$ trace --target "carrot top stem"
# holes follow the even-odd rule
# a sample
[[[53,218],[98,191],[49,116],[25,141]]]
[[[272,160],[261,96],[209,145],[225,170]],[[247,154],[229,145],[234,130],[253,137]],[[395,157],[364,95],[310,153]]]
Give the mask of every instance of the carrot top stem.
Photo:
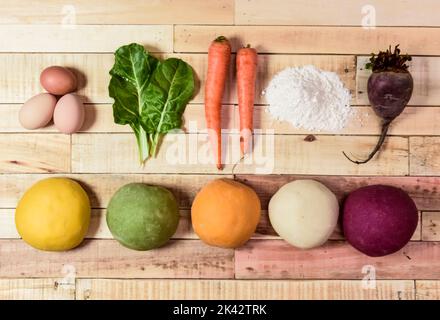
[[[217,42],[220,42],[227,41],[227,38],[224,36],[220,36],[218,37],[213,41]]]

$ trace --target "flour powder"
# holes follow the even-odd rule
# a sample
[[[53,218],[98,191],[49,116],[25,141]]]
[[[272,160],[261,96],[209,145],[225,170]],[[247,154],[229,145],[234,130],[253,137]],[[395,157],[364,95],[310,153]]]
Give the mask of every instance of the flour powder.
[[[313,131],[338,131],[345,127],[348,119],[353,113],[350,103],[351,96],[349,90],[345,87],[336,73],[321,70],[311,65],[306,66],[287,68],[275,75],[264,92],[263,92],[269,105],[266,111],[270,113],[275,119],[289,122],[295,127]]]

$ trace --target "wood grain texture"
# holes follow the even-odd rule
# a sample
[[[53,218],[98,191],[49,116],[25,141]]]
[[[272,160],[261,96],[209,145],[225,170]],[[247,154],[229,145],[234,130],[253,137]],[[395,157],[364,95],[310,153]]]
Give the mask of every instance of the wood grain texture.
[[[440,182],[440,177],[364,177],[346,176],[342,177],[332,176],[320,176],[310,175],[306,176],[284,175],[237,175],[236,179],[246,184],[254,189],[259,196],[263,208],[267,208],[267,204],[272,196],[280,187],[289,182],[300,179],[313,179],[322,183],[335,193],[339,200],[344,199],[350,192],[367,185],[382,184],[394,186],[401,188],[407,192],[415,202],[419,210],[423,211],[427,210],[434,211],[439,210],[440,206],[439,188]]]
[[[92,212],[90,226],[86,238],[89,239],[114,239],[106,223],[106,209],[92,209]],[[18,239],[20,237],[16,230],[14,218],[14,209],[0,209],[0,239]],[[180,218],[177,230],[171,239],[199,239],[192,228],[191,217],[191,211],[187,209],[180,209]],[[254,234],[251,239],[280,239],[270,223],[267,211],[262,209],[260,221]],[[330,240],[342,240],[344,239],[340,225],[338,225],[330,237]],[[411,241],[417,241],[421,240],[422,230],[422,225],[419,218],[419,223]],[[423,241],[438,241],[438,238],[427,238]],[[433,231],[429,230],[423,232],[427,233]],[[425,225],[425,227],[430,228],[430,225]]]
[[[0,37],[2,41],[0,52],[107,52],[113,52],[120,46],[134,42],[145,45],[147,49],[153,52],[172,52],[173,44],[173,31],[172,26],[166,25],[159,25],[155,26],[149,25],[71,25],[54,24],[52,25],[0,25]],[[45,35],[43,42],[41,35]]]
[[[66,252],[45,252],[36,250],[19,240],[0,240],[0,277],[7,278],[48,277],[62,277],[66,272],[66,265],[68,265],[72,277],[113,278],[233,278],[234,272],[233,258],[234,254],[233,250],[210,247],[197,240],[187,240],[171,241],[166,245],[158,249],[147,251],[136,251],[125,248],[114,240],[86,240],[77,249]]]
[[[70,172],[70,136],[61,134],[48,134],[43,136],[36,134],[5,134],[0,136],[0,164],[0,173],[43,173]]]
[[[401,115],[392,124],[389,131],[389,135],[418,136],[435,135],[439,133],[438,124],[440,120],[440,107],[406,107]],[[86,115],[84,125],[79,132],[94,133],[131,133],[132,129],[127,125],[118,125],[114,123],[112,104],[85,104]],[[361,135],[377,135],[380,131],[381,119],[377,117],[371,107],[367,106],[352,107],[355,112],[349,119],[346,127],[337,134]],[[273,130],[275,134],[299,134],[334,135],[336,132],[320,131],[311,131],[293,127],[290,123],[274,120],[266,110],[266,106],[258,105],[254,107],[254,129]],[[205,119],[204,104],[189,104],[184,113],[182,130],[187,133],[205,133]],[[17,115],[21,107],[21,104],[5,104],[0,106],[0,111],[4,112],[5,116],[0,118],[0,132],[7,133],[20,133],[29,132],[20,125]],[[222,105],[222,129],[239,129],[239,120],[238,107],[234,105]],[[50,123],[47,127],[32,132],[40,133],[53,133],[59,131]]]
[[[40,83],[40,73],[47,67],[53,65],[59,65],[68,68],[75,73],[78,83],[78,87],[77,94],[82,97],[83,102],[111,102],[108,96],[108,85],[110,78],[108,73],[114,62],[113,54],[53,53],[35,54],[24,53],[10,54],[0,54],[0,82],[5,87],[0,93],[0,101],[3,103],[23,103],[34,95],[44,91]]]
[[[75,299],[75,283],[63,283],[61,278],[59,279],[0,279],[0,300],[71,300]]]
[[[439,134],[438,124],[440,120],[440,108],[406,107],[402,114],[391,124],[388,135],[414,136],[435,135]],[[377,117],[373,110],[370,106],[361,106],[359,107],[352,107],[354,112],[352,116],[349,117],[345,128],[337,132],[337,134],[362,135],[377,135],[381,130],[381,119]],[[269,129],[273,129],[276,134],[335,134],[335,132],[330,132],[324,131],[316,132],[294,127],[289,122],[281,122],[273,119],[270,114],[265,111],[266,106],[255,106],[254,111],[254,128]],[[239,118],[236,112],[235,119],[235,129],[239,124]]]
[[[285,242],[280,240],[251,240],[243,247],[235,250],[235,273],[237,279],[362,279],[366,276],[364,266],[369,265],[374,266],[377,279],[440,279],[440,247],[438,242],[411,242],[399,252],[384,257],[372,258],[361,253],[346,243],[342,242],[329,242],[323,246],[318,248],[307,250],[296,249]]]
[[[342,155],[342,150],[360,157],[365,156],[367,150],[371,150],[376,143],[377,137],[370,137],[360,136],[355,138],[347,136],[320,136],[313,142],[305,141],[305,136],[271,135],[254,135],[254,152],[252,157],[235,166],[240,161],[239,142],[239,136],[235,134],[225,134],[223,138],[224,144],[223,160],[226,165],[223,171],[218,171],[213,163],[207,134],[169,134],[164,137],[157,156],[148,160],[143,167],[139,165],[138,148],[133,134],[79,134],[72,136],[72,172],[79,173],[203,173],[219,174],[242,173],[326,174],[339,175],[353,174],[358,175],[408,175],[408,139],[399,137],[389,137],[386,141],[380,155],[366,165],[360,166],[350,162]],[[99,159],[96,154],[100,155]]]
[[[126,0],[122,2],[117,0],[72,0],[67,3],[61,0],[54,0],[42,2],[37,5],[31,0],[18,1],[5,0],[0,3],[0,11],[2,15],[0,19],[0,24],[67,24],[71,23],[82,24],[97,24],[101,25],[110,24],[174,24],[178,23],[185,24],[232,24],[234,20],[234,0],[216,0],[212,1],[200,0],[181,0],[177,1],[167,0],[144,1],[140,0]]]
[[[129,125],[119,125],[114,123],[112,104],[91,104],[85,103],[85,119],[82,127],[78,132],[99,133],[132,133],[133,131]],[[0,133],[29,133],[30,131],[23,128],[19,122],[18,117],[19,110],[22,106],[21,104],[4,104],[0,106],[0,112],[4,113],[5,117],[0,117]],[[206,131],[205,124],[205,120],[204,105],[198,104],[189,104],[186,109],[183,118],[184,121],[182,127],[183,131],[194,133]],[[222,108],[222,128],[235,129],[237,123],[238,111],[236,107],[232,105],[224,105]],[[53,133],[58,131],[52,123],[45,127],[31,132],[39,133]],[[259,126],[265,130],[271,127],[266,121]],[[262,106],[257,106],[257,113],[265,114]],[[279,129],[281,134],[285,130],[284,127],[289,127],[284,125]],[[434,107],[430,109],[436,110]],[[440,112],[440,108],[437,110]]]
[[[82,96],[85,102],[102,103],[113,103],[108,94],[108,84],[110,80],[109,71],[112,67],[114,62],[114,55],[102,53],[98,54],[89,53],[63,54],[28,54],[11,54],[0,54],[0,83],[4,84],[5,89],[0,91],[0,103],[22,103],[34,95],[42,91],[39,81],[39,75],[44,68],[51,65],[61,65],[69,68],[76,74],[79,84],[78,94]],[[256,88],[256,103],[265,103],[264,97],[260,95],[268,84],[270,80],[276,73],[289,66],[301,66],[311,64],[315,65],[319,68],[337,73],[347,88],[354,94],[356,85],[355,80],[356,64],[354,56],[314,55],[259,55],[259,64]],[[204,87],[207,71],[207,54],[155,54],[155,56],[164,58],[171,57],[181,58],[192,66],[196,74],[196,93],[192,101],[194,103],[204,103]],[[223,98],[224,103],[233,104],[237,102],[234,62],[231,63],[228,81]],[[20,85],[25,82],[26,86]]]
[[[422,240],[425,241],[440,241],[440,214],[439,210],[434,212],[423,212],[422,217]]]
[[[431,40],[440,37],[440,28],[379,27],[374,29],[365,29],[361,27],[321,27],[299,26],[225,26],[221,28],[214,26],[194,26],[176,25],[174,31],[175,38],[174,47],[174,52],[206,52],[211,41],[221,35],[229,37],[234,51],[250,42],[260,53],[296,53],[307,54],[311,53],[322,54],[368,54],[382,50],[392,44],[398,44],[410,54],[419,55],[440,55],[440,42]]]
[[[399,0],[389,1],[373,0],[366,2],[362,0],[301,0],[297,1],[285,0],[272,0],[269,6],[265,0],[235,0],[235,24],[240,25],[307,25],[362,26],[440,26],[440,22],[435,13],[435,9],[438,4],[437,0]]]
[[[410,137],[409,143],[410,149],[410,175],[429,176],[436,176],[440,175],[440,150],[439,145],[440,141],[440,137]]]
[[[323,183],[335,193],[340,200],[344,198],[350,192],[362,186],[377,184],[386,184],[402,188],[410,195],[415,202],[419,210],[426,211],[440,211],[440,198],[438,194],[440,182],[440,177],[388,177],[322,176],[310,175],[306,176],[286,175],[237,175],[236,179],[254,188],[259,196],[263,208],[267,208],[268,201],[275,192],[285,183],[299,179],[314,179]],[[71,174],[67,175],[51,174],[52,177],[66,176],[78,181],[88,193],[93,208],[105,208],[111,197],[119,188],[128,183],[139,182],[156,185],[161,185],[171,190],[176,197],[181,208],[190,208],[195,195],[204,185],[221,176],[215,175],[174,175],[146,174]],[[44,174],[1,174],[0,179],[0,208],[14,208],[24,191],[37,181],[49,177]],[[232,176],[224,175],[220,177],[232,178]]]
[[[249,281],[237,280],[233,281],[229,280],[119,280],[97,279],[79,279],[77,285],[76,298],[80,300],[135,299],[149,300],[154,299],[179,300],[187,299],[196,300],[200,299],[217,300],[242,300],[265,300],[320,299],[330,300],[363,299],[371,300],[380,299],[388,299],[401,300],[414,299],[414,281],[392,281],[378,280],[375,289],[363,289],[361,281],[301,281],[285,280],[281,281],[273,280]]]
[[[184,0],[126,1],[49,0],[41,2],[3,0],[0,4],[0,151],[0,295],[0,299],[361,299],[440,299],[440,153],[438,149],[440,112],[440,25],[437,0],[364,1],[360,0]],[[325,246],[307,251],[297,250],[280,239],[270,225],[267,210],[268,199],[285,183],[296,179],[315,179],[327,185],[342,202],[348,193],[362,186],[381,183],[401,187],[414,199],[420,212],[420,221],[411,242],[401,251],[383,258],[369,258],[346,244],[339,224]],[[185,113],[182,133],[167,135],[157,159],[150,160],[143,169],[138,164],[137,148],[131,128],[114,124],[110,99],[108,95],[109,71],[113,65],[115,48],[136,41],[160,58],[177,57],[189,63],[197,74],[196,93]],[[234,50],[249,43],[259,51],[254,127],[270,135],[256,134],[255,163],[241,163],[232,171],[233,158],[227,154],[229,164],[222,173],[214,169],[205,134],[204,101],[208,45],[218,34],[230,37]],[[77,180],[88,193],[93,209],[87,240],[75,250],[59,253],[37,251],[23,242],[15,229],[14,209],[20,197],[35,182],[45,178],[64,176]],[[309,132],[274,120],[265,111],[267,101],[262,93],[276,73],[288,67],[309,65],[337,73],[352,95],[352,104],[356,114],[341,132]],[[105,220],[106,207],[112,195],[122,186],[133,181],[161,185],[171,190],[178,200],[181,218],[173,239],[163,248],[147,252],[139,252],[126,249],[113,240]],[[236,251],[210,247],[199,241],[191,226],[190,207],[197,192],[209,181],[222,177],[233,178],[254,188],[262,201],[262,217],[252,240]],[[402,51],[415,55],[410,68],[415,84],[410,106],[394,122],[379,156],[367,165],[354,166],[341,155],[342,150],[362,158],[376,142],[380,121],[369,106],[366,89],[369,74],[363,67],[369,54],[399,43]],[[49,65],[65,65],[77,75],[79,85],[78,94],[86,105],[86,121],[80,133],[70,136],[60,135],[53,126],[31,132],[20,127],[17,115],[22,103],[43,90],[39,83],[39,73]],[[233,55],[223,102],[222,128],[238,129],[235,56]],[[375,267],[377,279],[376,289],[364,289],[362,268],[367,265]],[[377,28],[362,28],[374,8]],[[170,147],[173,143],[186,146],[186,154],[177,156]],[[188,138],[196,138],[196,146],[207,146],[203,151],[190,149]],[[240,150],[232,140],[226,139],[229,150]],[[316,142],[304,142],[307,134],[315,134]],[[194,154],[208,163],[192,162]]]
[[[415,283],[416,287],[415,286],[416,292],[416,299],[419,300],[440,300],[440,281],[421,280],[417,280]]]
[[[414,81],[414,88],[409,105],[424,105],[431,106],[440,104],[440,83],[438,79],[440,72],[440,59],[437,57],[414,57],[412,62],[409,63],[410,66],[409,71],[410,71]],[[366,69],[365,68],[365,64],[369,61],[369,57],[357,57],[356,87],[356,104],[369,104],[367,89],[367,84],[371,71]],[[407,48],[400,46],[401,50],[405,53]],[[425,123],[419,123],[419,128],[422,129]],[[440,134],[438,128],[436,134]],[[387,48],[385,47],[380,50],[384,50]]]
[[[108,203],[115,192],[125,184],[139,182],[155,185],[160,185],[166,188],[173,192],[181,208],[190,208],[193,200],[197,192],[208,182],[219,177],[211,175],[178,175],[140,174],[133,175],[129,174],[120,175],[118,174],[94,174],[74,175],[70,174],[66,175],[56,174],[51,174],[50,177],[68,177],[73,179],[80,183],[87,192],[93,208],[106,208]],[[24,192],[27,189],[36,182],[50,176],[43,174],[2,174],[0,177],[0,208],[15,208],[17,202]],[[232,176],[225,175],[226,178],[232,178]]]
[[[0,209],[0,238],[5,239],[16,239],[20,238],[15,226],[15,210],[13,209]]]

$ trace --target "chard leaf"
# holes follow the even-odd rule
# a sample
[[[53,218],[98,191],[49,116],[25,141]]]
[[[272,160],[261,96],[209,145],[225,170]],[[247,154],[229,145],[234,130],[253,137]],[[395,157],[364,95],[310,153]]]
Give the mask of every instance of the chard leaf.
[[[186,63],[180,59],[171,58],[159,63],[154,71],[148,86],[146,94],[146,108],[142,110],[141,116],[144,127],[147,133],[153,134],[152,145],[152,154],[155,155],[156,147],[162,134],[181,127],[182,123],[182,118],[186,105],[192,97],[194,92],[194,77],[192,68]]]
[[[113,67],[110,71],[111,79],[109,85],[109,95],[114,99],[113,112],[115,123],[123,125],[129,124],[135,133],[139,149],[141,164],[150,156],[156,154],[156,150],[160,137],[171,130],[181,128],[182,115],[188,102],[192,97],[194,90],[194,77],[192,68],[180,59],[171,58],[161,62],[146,51],[143,46],[133,43],[119,48],[115,53],[115,62]]]

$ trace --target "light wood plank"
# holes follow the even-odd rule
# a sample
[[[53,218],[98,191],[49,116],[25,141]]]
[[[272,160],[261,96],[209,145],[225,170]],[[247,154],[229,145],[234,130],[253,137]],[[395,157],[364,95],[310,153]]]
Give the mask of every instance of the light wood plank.
[[[60,281],[62,279],[0,279],[0,300],[75,300],[75,283],[64,283]]]
[[[272,0],[270,3],[264,0],[235,0],[235,23],[246,25],[310,25],[359,26],[363,25],[370,26],[375,23],[367,18],[371,17],[376,21],[375,26],[439,26],[440,22],[435,12],[438,4],[437,0],[399,0],[389,1],[373,0],[366,2],[362,0],[301,0],[297,1],[285,0]]]
[[[440,175],[440,148],[438,147],[440,142],[440,137],[410,137],[410,175],[429,176],[436,176]]]
[[[155,26],[147,25],[79,25],[71,26],[59,24],[52,25],[0,25],[0,37],[2,41],[0,52],[113,52],[120,46],[134,42],[142,44],[152,52],[173,52],[173,31],[172,26],[166,25],[159,25]],[[43,42],[41,35],[45,35]]]
[[[416,287],[416,299],[419,300],[440,300],[440,281],[420,280],[415,281]]]
[[[417,227],[412,237],[411,236],[411,241],[418,241],[422,240],[423,227],[422,220],[422,212],[419,212],[418,221]]]
[[[206,184],[210,181],[219,177],[211,175],[169,175],[147,174],[143,175],[137,174],[132,175],[128,174],[121,175],[115,174],[103,174],[65,175],[51,174],[50,177],[69,177],[79,182],[87,192],[93,208],[106,208],[108,203],[113,195],[119,188],[128,183],[140,182],[155,185],[160,185],[171,190],[177,199],[178,203],[181,208],[190,208],[193,200],[197,192]],[[0,208],[14,208],[25,190],[38,181],[48,177],[46,174],[2,174],[0,177]],[[232,176],[225,175],[226,178],[232,178]]]
[[[106,210],[102,209],[92,209],[91,222],[86,238],[89,239],[113,239],[112,235],[107,226],[106,219]],[[16,230],[14,219],[14,209],[0,209],[0,238],[7,239],[18,239],[20,237]],[[199,239],[192,227],[190,210],[185,209],[181,209],[179,224],[176,232],[172,237],[172,239]],[[261,218],[256,231],[252,237],[252,239],[280,239],[270,223],[267,210],[262,210],[261,214]],[[333,233],[330,237],[331,240],[342,240],[344,239],[340,225],[338,225]],[[419,223],[415,232],[411,240],[416,241],[421,240],[421,224],[419,219]],[[426,241],[438,241],[438,239],[423,239]]]
[[[92,1],[84,0],[74,0],[67,3],[61,0],[54,0],[36,5],[32,0],[17,1],[9,0],[3,0],[0,5],[1,16],[0,23],[5,24],[67,24],[71,23],[80,24],[115,24],[119,25],[130,24],[174,24],[178,23],[185,24],[233,24],[234,18],[234,0],[213,1],[199,0],[181,0],[177,1],[165,0],[146,1],[142,0],[96,0]]]
[[[127,125],[119,125],[114,123],[112,104],[85,104],[85,120],[83,125],[79,132],[100,133],[132,133],[131,127]],[[0,110],[5,117],[0,117],[0,132],[5,133],[27,133],[31,132],[44,133],[59,132],[52,123],[43,128],[31,131],[23,128],[19,123],[18,114],[22,104],[5,104],[0,106]],[[189,104],[186,109],[183,117],[184,121],[182,128],[185,132],[190,132],[195,133],[205,131],[205,122],[204,105],[194,104]],[[222,128],[235,128],[236,113],[238,112],[233,105],[224,105],[222,108]],[[258,113],[264,113],[263,107],[259,107]]]
[[[38,173],[43,172],[47,173],[62,172],[70,172],[70,136],[61,134],[48,134],[44,135],[32,134],[4,134],[0,136],[0,150],[3,150],[0,154],[0,173]]]
[[[79,81],[79,89],[78,94],[84,97],[84,102],[103,103],[113,103],[108,94],[108,85],[110,78],[108,72],[112,67],[114,60],[113,54],[78,54],[0,54],[0,83],[4,83],[5,89],[0,91],[0,103],[22,103],[34,95],[42,91],[39,81],[39,75],[44,68],[51,65],[61,65],[72,69],[76,74]],[[261,93],[267,86],[270,80],[276,73],[289,66],[300,66],[310,64],[315,65],[319,68],[337,73],[350,91],[355,92],[355,78],[356,64],[354,56],[302,55],[259,55],[259,64],[256,88],[256,103],[266,103]],[[197,76],[196,87],[196,94],[192,101],[196,103],[204,103],[204,87],[207,71],[207,54],[159,54],[154,56],[166,58],[171,56],[181,58],[192,66]],[[224,103],[232,104],[237,103],[234,63],[231,63],[229,77],[223,99]]]
[[[108,96],[108,85],[110,78],[108,73],[114,62],[113,54],[69,54],[63,53],[53,54],[25,54],[0,54],[0,82],[5,87],[0,93],[0,101],[3,103],[23,103],[31,97],[36,94],[44,91],[40,83],[39,76],[42,70],[47,67],[53,65],[60,65],[68,68],[74,72],[78,81],[78,89],[77,94],[81,96],[84,102],[112,102]]]
[[[430,190],[437,185],[434,179],[428,179],[419,183],[413,178],[368,178],[310,177],[320,180],[333,190],[339,198],[343,198],[348,192],[362,185],[380,183],[402,186],[409,191],[419,207],[429,206],[439,208],[438,198],[435,193]],[[104,208],[112,194],[123,182],[116,176],[83,175],[71,177],[79,180],[84,185],[88,185],[87,189],[91,198],[93,207],[100,206]],[[14,207],[18,198],[29,184],[42,177],[41,175],[10,175],[8,179],[3,179],[1,184],[5,186],[0,199],[0,205]],[[196,192],[205,183],[198,178],[189,176],[187,183],[173,177],[169,177],[171,186],[174,182],[182,186],[174,188],[173,192],[178,195],[179,201],[182,207],[189,207]],[[282,181],[287,181],[286,176],[281,176],[282,180],[272,177],[257,182],[253,176],[250,180],[239,176],[240,180],[255,188],[262,201],[263,208],[267,208],[267,203],[271,196],[277,189],[276,185],[281,185]],[[108,239],[112,238],[105,221],[105,210],[94,209],[90,228],[87,238]],[[0,209],[0,238],[20,238],[15,228],[14,217],[14,209]],[[192,229],[190,218],[190,211],[186,209],[181,209],[181,217],[179,227],[173,239],[198,239]],[[261,219],[253,238],[258,239],[279,239],[269,222],[267,211],[263,209]],[[425,218],[423,225],[423,241],[438,241],[438,236],[432,236],[431,225],[427,223]],[[126,182],[141,181],[152,183],[157,183],[157,177],[150,179],[146,177],[139,179],[138,175],[126,177]],[[339,225],[331,237],[332,240],[339,240],[343,239]],[[422,224],[420,222],[412,240],[420,240]],[[192,186],[191,181],[197,185]],[[264,189],[263,185],[269,188]]]
[[[293,247],[281,240],[251,240],[243,247],[235,250],[235,262],[236,278],[242,279],[362,279],[367,275],[362,271],[365,265],[374,266],[377,279],[440,279],[438,269],[440,265],[440,244],[436,242],[410,242],[405,248],[394,254],[385,257],[371,258],[361,253],[345,242],[329,242],[321,247],[309,250],[301,250]]]
[[[15,225],[15,210],[13,209],[0,209],[0,238],[7,239],[16,239],[20,238],[20,236],[17,231]]]
[[[440,105],[440,60],[436,57],[414,57],[409,69],[414,80],[414,90],[409,105]],[[357,94],[356,100],[356,104],[369,104],[367,89],[368,79],[372,71],[365,69],[365,64],[369,61],[369,57],[357,57],[357,80],[356,82],[357,86],[356,90]],[[401,47],[404,52],[407,48]],[[424,123],[419,125],[423,127]]]
[[[78,278],[87,277],[100,278],[233,278],[234,273],[233,258],[234,250],[210,247],[197,240],[173,240],[161,248],[148,251],[137,251],[128,249],[113,240],[86,240],[79,248],[66,252],[45,252],[34,249],[20,240],[0,240],[0,277],[7,278],[48,277],[62,277],[66,270],[66,264],[71,270],[71,276]]]
[[[217,300],[262,300],[323,299],[327,300],[366,299],[370,300],[381,299],[409,300],[414,299],[414,281],[377,281],[376,289],[365,289],[360,281],[326,281],[262,280],[258,281],[230,280],[118,280],[96,279],[80,279],[77,283],[77,290],[76,297],[80,300],[129,299],[139,299],[144,300],[157,299],[176,300],[187,299],[196,300],[200,299]]]
[[[422,240],[425,241],[440,241],[440,212],[436,211],[438,212],[423,212],[422,217]]]
[[[323,183],[335,193],[337,197],[341,200],[350,192],[362,186],[377,184],[384,184],[399,187],[405,190],[415,202],[419,210],[426,211],[440,211],[440,197],[438,197],[438,186],[440,182],[440,177],[366,177],[344,176],[319,176],[313,175],[301,176],[287,175],[237,175],[236,179],[252,187],[259,196],[263,209],[267,209],[268,202],[274,193],[285,183],[299,179],[314,179]],[[176,197],[181,208],[190,208],[195,195],[206,183],[220,177],[216,175],[185,175],[131,174],[104,174],[60,175],[54,174],[50,177],[66,176],[74,179],[80,183],[88,193],[93,208],[105,208],[111,197],[121,186],[133,182],[141,182],[156,185],[161,185],[171,190]],[[24,191],[37,181],[49,177],[44,174],[1,174],[0,179],[0,208],[14,208]],[[221,176],[231,178],[233,176]]]
[[[412,135],[410,136],[434,135],[438,134],[438,124],[440,121],[440,108],[406,107],[404,111],[391,125],[388,135]],[[353,107],[354,113],[349,119],[345,128],[337,132],[337,134],[376,135],[381,131],[381,120],[370,106],[364,106],[360,107]],[[255,106],[254,113],[254,128],[269,129],[273,129],[276,134],[335,134],[335,132],[329,132],[325,131],[315,132],[293,127],[290,123],[274,120],[269,113],[265,112],[265,106]],[[236,116],[235,127],[239,126],[239,117],[237,111]]]
[[[207,52],[209,44],[212,40],[221,35],[228,37],[232,43],[233,52],[250,42],[260,53],[306,53],[329,54],[369,54],[387,48],[391,44],[400,44],[402,49],[410,54],[419,55],[440,55],[440,42],[432,40],[440,38],[440,28],[379,27],[374,29],[365,29],[361,27],[321,27],[299,26],[225,26],[221,28],[214,26],[192,26],[176,25],[175,32],[174,51],[179,52]]]
[[[328,187],[338,198],[341,201],[351,192],[363,186],[378,184],[382,184],[394,186],[401,188],[407,192],[415,202],[420,211],[428,210],[433,211],[439,210],[440,206],[440,198],[438,195],[438,187],[440,184],[440,178],[436,177],[363,177],[345,176],[341,177],[335,176],[319,176],[309,175],[305,176],[283,175],[237,175],[236,179],[252,187],[258,194],[263,208],[267,208],[268,203],[273,194],[282,186],[289,182],[300,179],[313,179],[319,181]]]
[[[393,122],[389,131],[389,135],[407,135],[414,136],[437,135],[440,118],[440,107],[407,107],[397,120]],[[85,104],[86,109],[85,123],[79,132],[98,133],[131,133],[132,129],[128,125],[124,126],[115,124],[113,118],[112,104]],[[346,127],[336,133],[355,135],[377,135],[380,131],[380,120],[369,106],[353,107],[354,113],[348,122]],[[254,129],[273,130],[275,134],[307,134],[334,135],[336,132],[318,131],[308,131],[304,129],[294,127],[287,122],[282,122],[275,120],[265,111],[266,106],[256,105],[254,109]],[[187,133],[201,133],[205,131],[205,117],[204,104],[189,104],[185,110],[184,117],[183,131]],[[5,116],[0,118],[0,132],[11,133],[21,133],[29,131],[21,127],[17,117],[21,104],[5,104],[0,107]],[[239,129],[239,117],[237,105],[223,105],[222,110],[222,129]],[[33,132],[58,132],[54,126],[51,124],[46,127]]]
[[[313,142],[306,141],[304,136],[272,135],[254,135],[255,144],[253,156],[233,167],[240,160],[239,143],[239,135],[233,134],[224,136],[224,161],[226,165],[224,171],[218,171],[213,163],[213,158],[210,152],[209,142],[206,134],[168,134],[164,138],[156,158],[149,159],[142,168],[139,164],[138,149],[135,137],[131,134],[80,134],[72,136],[72,171],[76,173],[176,173],[216,173],[227,174],[233,172],[237,173],[322,174],[345,175],[349,174],[360,175],[406,175],[408,171],[408,139],[398,137],[389,137],[385,143],[379,156],[365,165],[357,165],[350,162],[342,154],[342,150],[362,157],[366,155],[366,150],[371,150],[376,143],[377,137],[370,137],[360,136],[355,138],[347,136],[320,136]]]

